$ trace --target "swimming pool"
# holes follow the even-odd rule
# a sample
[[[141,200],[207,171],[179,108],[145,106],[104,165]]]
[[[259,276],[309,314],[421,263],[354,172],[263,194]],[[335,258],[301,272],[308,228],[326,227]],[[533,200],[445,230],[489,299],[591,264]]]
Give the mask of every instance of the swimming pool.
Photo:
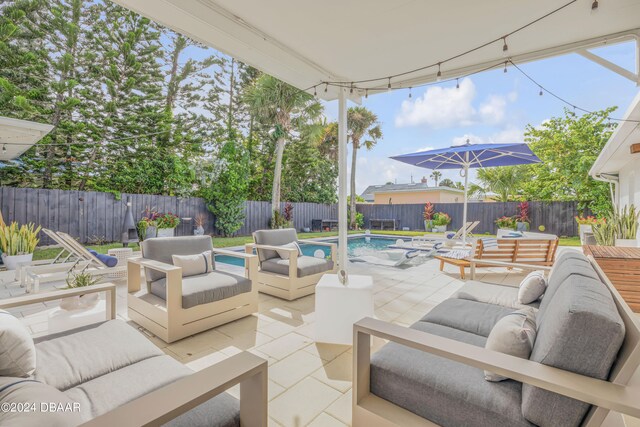
[[[394,244],[400,237],[358,236],[348,237],[347,253],[349,257],[356,257],[369,254],[386,249],[390,245]],[[300,245],[303,255],[313,256],[317,249],[324,252],[325,256],[330,255],[330,247],[315,244],[311,241],[301,241]],[[244,267],[244,260],[226,255],[216,255],[214,259],[218,262]],[[324,242],[337,243],[337,238],[330,240]],[[411,239],[404,237],[405,241]]]

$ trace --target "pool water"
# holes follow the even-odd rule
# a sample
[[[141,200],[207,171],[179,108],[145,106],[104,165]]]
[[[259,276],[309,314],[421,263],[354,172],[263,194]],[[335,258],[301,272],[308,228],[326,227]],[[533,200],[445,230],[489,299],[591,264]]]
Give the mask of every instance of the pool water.
[[[347,251],[349,257],[356,257],[371,254],[378,251],[386,249],[390,245],[394,245],[398,238],[390,238],[371,236],[373,237],[349,237]],[[325,257],[330,255],[330,247],[315,244],[311,241],[300,241],[300,245],[303,255],[314,256],[315,251],[320,250],[324,252]],[[233,257],[226,255],[216,255],[214,261],[244,267],[244,259]],[[337,239],[326,240],[326,242],[337,244]]]

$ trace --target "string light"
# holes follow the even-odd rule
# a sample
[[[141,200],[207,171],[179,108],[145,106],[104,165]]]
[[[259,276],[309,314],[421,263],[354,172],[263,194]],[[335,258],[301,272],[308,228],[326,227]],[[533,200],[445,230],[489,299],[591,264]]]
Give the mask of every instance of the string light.
[[[327,93],[328,91],[328,83],[325,83],[325,87],[324,92]]]
[[[599,5],[598,1],[596,0],[592,1],[591,10],[594,11],[598,9]]]
[[[353,94],[353,84],[352,82],[350,89],[350,93]]]
[[[368,89],[366,89],[365,92],[365,98],[368,98]]]
[[[314,97],[317,97],[317,86],[314,86]]]
[[[441,69],[441,64],[439,61],[438,66],[438,70],[436,78],[437,81],[440,81],[442,76]]]
[[[508,37],[504,36],[506,37],[503,37],[503,49],[502,47],[503,52],[507,52],[508,51],[508,47],[506,39]]]
[[[4,155],[7,151],[7,147],[6,143],[5,143],[2,148],[2,152]]]
[[[389,77],[388,80],[388,85],[387,87],[388,91],[391,91],[391,77]]]
[[[409,87],[409,93],[408,97],[411,98],[412,98],[412,87]]]
[[[460,87],[459,83],[459,79],[457,77],[456,80],[456,89],[459,89]]]
[[[543,96],[544,93],[542,87],[540,87],[539,96]]]

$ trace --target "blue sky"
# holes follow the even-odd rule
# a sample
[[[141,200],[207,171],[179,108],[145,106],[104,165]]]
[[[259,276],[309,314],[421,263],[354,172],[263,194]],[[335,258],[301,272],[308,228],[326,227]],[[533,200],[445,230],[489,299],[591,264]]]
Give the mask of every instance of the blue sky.
[[[360,193],[369,184],[382,184],[388,181],[410,182],[411,176],[416,180],[432,171],[406,165],[390,159],[389,156],[431,148],[440,148],[463,142],[468,138],[473,142],[523,142],[523,133],[527,124],[537,126],[551,117],[562,115],[565,105],[548,94],[539,97],[539,88],[511,67],[505,75],[502,69],[489,71],[472,76],[466,81],[460,81],[460,89],[455,89],[455,82],[413,90],[411,100],[407,90],[394,91],[375,95],[363,100],[363,105],[376,113],[382,123],[384,138],[372,151],[359,151],[356,175],[357,188]],[[522,69],[542,85],[575,105],[590,110],[602,109],[611,106],[619,106],[614,116],[621,117],[638,91],[634,83],[576,54],[562,56],[521,65]],[[592,51],[630,70],[635,70],[635,52],[632,42],[597,49]],[[326,114],[331,119],[337,119],[337,102],[328,102],[326,106]],[[461,181],[458,171],[444,171],[442,176]]]
[[[522,142],[525,127],[529,124],[537,126],[551,117],[562,115],[565,105],[548,94],[539,97],[539,88],[510,66],[506,74],[500,69],[484,72],[460,81],[460,89],[456,89],[455,82],[446,82],[436,85],[412,90],[412,98],[408,99],[408,90],[393,91],[369,96],[362,104],[376,113],[381,121],[384,138],[371,151],[359,151],[356,175],[357,191],[361,192],[369,185],[395,181],[405,183],[429,175],[432,171],[410,166],[390,159],[390,156],[431,148],[441,148],[464,142],[468,137],[472,143],[489,142]],[[523,70],[542,85],[575,105],[590,110],[596,110],[614,106],[619,107],[614,116],[621,117],[638,91],[634,83],[576,54],[562,56],[520,65]],[[635,50],[632,42],[597,48],[593,52],[629,70],[635,70]],[[337,101],[324,103],[326,116],[331,120],[337,120]],[[198,59],[207,54],[206,50],[190,47],[181,59],[191,56]],[[443,177],[460,180],[459,171],[443,171]]]

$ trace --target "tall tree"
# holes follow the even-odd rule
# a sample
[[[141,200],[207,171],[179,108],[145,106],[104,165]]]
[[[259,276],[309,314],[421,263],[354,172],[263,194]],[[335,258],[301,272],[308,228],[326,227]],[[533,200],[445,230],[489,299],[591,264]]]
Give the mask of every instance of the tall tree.
[[[522,168],[515,166],[504,166],[506,167],[484,168],[478,169],[477,174],[477,178],[480,184],[476,184],[470,185],[470,194],[486,196],[489,192],[496,195],[492,197],[497,201],[504,202],[516,200],[521,194],[525,178]]]
[[[270,122],[275,124],[272,134],[275,144],[275,163],[274,167],[271,202],[272,216],[279,209],[281,192],[281,179],[283,156],[286,142],[290,139],[292,130],[306,125],[317,124],[323,107],[309,94],[298,89],[269,75],[261,75],[247,92],[245,98],[250,110],[263,122]]]
[[[525,140],[530,143],[531,150],[542,160],[542,163],[522,167],[529,174],[524,184],[524,193],[528,200],[578,200],[582,209],[589,207],[594,213],[604,214],[610,211],[611,205],[608,184],[592,179],[589,175],[589,171],[611,134],[613,127],[607,119],[615,107],[578,116],[566,109],[564,116],[552,118],[538,127],[528,126],[525,132]]]
[[[359,149],[364,146],[369,151],[382,137],[381,125],[376,114],[361,106],[348,108],[347,120],[348,126],[347,133],[352,145],[352,158],[351,169],[350,192],[350,209],[351,227],[355,229],[356,223],[356,177],[357,155]]]
[[[442,176],[442,173],[436,170],[434,170],[430,175],[430,177],[435,181],[435,185],[437,188],[439,180]]]

